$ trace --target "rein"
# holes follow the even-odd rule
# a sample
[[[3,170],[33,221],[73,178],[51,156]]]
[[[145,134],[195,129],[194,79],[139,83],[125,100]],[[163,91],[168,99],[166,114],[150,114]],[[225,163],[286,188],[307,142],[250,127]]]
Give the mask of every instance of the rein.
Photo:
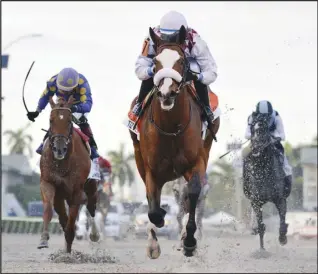
[[[152,125],[158,130],[158,132],[166,136],[175,137],[176,137],[184,133],[184,132],[188,127],[191,121],[192,115],[192,107],[190,101],[189,104],[190,110],[190,115],[189,119],[187,123],[182,129],[178,129],[178,131],[170,133],[165,131],[158,126],[155,122],[153,116],[152,103],[150,106],[149,120]],[[180,126],[181,126],[181,124],[177,125]]]

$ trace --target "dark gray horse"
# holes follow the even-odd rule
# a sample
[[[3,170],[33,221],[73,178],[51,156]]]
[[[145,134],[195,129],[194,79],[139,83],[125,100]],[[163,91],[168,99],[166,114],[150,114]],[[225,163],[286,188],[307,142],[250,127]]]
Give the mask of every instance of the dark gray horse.
[[[279,213],[280,220],[279,237],[279,241],[281,245],[285,245],[287,242],[287,237],[286,237],[288,226],[285,221],[287,205],[286,200],[290,193],[290,189],[286,189],[284,180],[285,176],[285,172],[283,168],[284,158],[281,145],[278,140],[272,137],[269,130],[269,122],[267,117],[260,115],[252,125],[252,136],[250,145],[251,149],[250,153],[243,159],[243,191],[247,198],[251,201],[251,205],[256,215],[258,227],[257,228],[257,232],[260,237],[260,245],[261,249],[264,249],[264,243],[263,239],[265,232],[265,224],[263,223],[262,210],[263,205],[269,202],[274,203]]]
[[[179,210],[177,215],[177,219],[179,226],[179,232],[181,235],[181,237],[184,237],[182,230],[184,229],[183,220],[183,219],[188,212],[187,203],[188,205],[188,194],[187,183],[185,179],[184,178],[180,178],[174,182],[173,189],[175,199],[179,207]],[[196,209],[196,210],[197,236],[199,241],[202,237],[202,221],[204,213],[205,205],[205,200],[208,193],[209,187],[208,183],[206,182],[205,186],[202,188],[201,193],[199,197]]]

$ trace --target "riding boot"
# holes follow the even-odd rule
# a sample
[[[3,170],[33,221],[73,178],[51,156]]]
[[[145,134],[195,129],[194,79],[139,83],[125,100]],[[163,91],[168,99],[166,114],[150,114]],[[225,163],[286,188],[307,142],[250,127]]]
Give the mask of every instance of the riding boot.
[[[38,148],[37,147],[36,153],[39,153],[37,154],[42,155],[43,148],[44,142],[48,137],[48,131],[47,131],[44,137],[42,142]]]
[[[149,78],[149,79],[142,81],[139,94],[137,99],[136,102],[136,103],[131,112],[131,115],[128,117],[134,122],[135,122],[139,116],[141,112],[142,108],[142,104],[144,100],[148,94],[152,89],[154,87],[153,78]]]
[[[92,160],[99,157],[98,151],[97,153],[98,148],[96,143],[92,132],[89,124],[87,122],[85,123],[79,124],[81,130],[85,135],[89,137],[89,142],[91,149],[91,158]]]
[[[210,127],[212,125],[214,117],[213,113],[210,107],[209,97],[208,92],[208,87],[199,81],[195,81],[194,83],[196,91],[201,101],[204,105],[204,111],[207,118],[207,121]]]

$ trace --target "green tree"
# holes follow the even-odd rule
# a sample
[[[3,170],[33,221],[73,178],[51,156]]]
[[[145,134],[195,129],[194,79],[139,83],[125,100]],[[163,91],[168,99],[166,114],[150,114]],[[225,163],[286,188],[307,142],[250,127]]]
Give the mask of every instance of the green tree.
[[[7,130],[2,134],[8,136],[8,140],[7,143],[9,147],[10,151],[10,154],[25,154],[26,149],[27,150],[30,157],[34,156],[33,155],[32,146],[33,139],[31,135],[27,134],[27,131],[30,125],[30,123],[29,123],[24,127],[20,128],[15,131],[13,130]]]
[[[130,153],[126,156],[124,149],[125,149],[125,145],[121,142],[119,150],[109,151],[108,154],[110,161],[112,165],[112,180],[113,182],[117,181],[120,187],[121,191],[121,198],[123,198],[123,188],[127,183],[130,188],[133,183],[135,179],[132,163],[135,159],[134,157],[134,153]]]

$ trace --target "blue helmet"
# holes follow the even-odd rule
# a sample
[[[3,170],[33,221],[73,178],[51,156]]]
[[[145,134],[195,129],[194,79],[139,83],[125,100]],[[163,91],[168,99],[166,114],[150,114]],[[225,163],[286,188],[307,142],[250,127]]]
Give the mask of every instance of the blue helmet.
[[[71,68],[65,68],[61,70],[57,77],[57,81],[56,82],[58,89],[62,90],[63,91],[70,91],[77,87],[79,83],[79,74],[75,69]]]

